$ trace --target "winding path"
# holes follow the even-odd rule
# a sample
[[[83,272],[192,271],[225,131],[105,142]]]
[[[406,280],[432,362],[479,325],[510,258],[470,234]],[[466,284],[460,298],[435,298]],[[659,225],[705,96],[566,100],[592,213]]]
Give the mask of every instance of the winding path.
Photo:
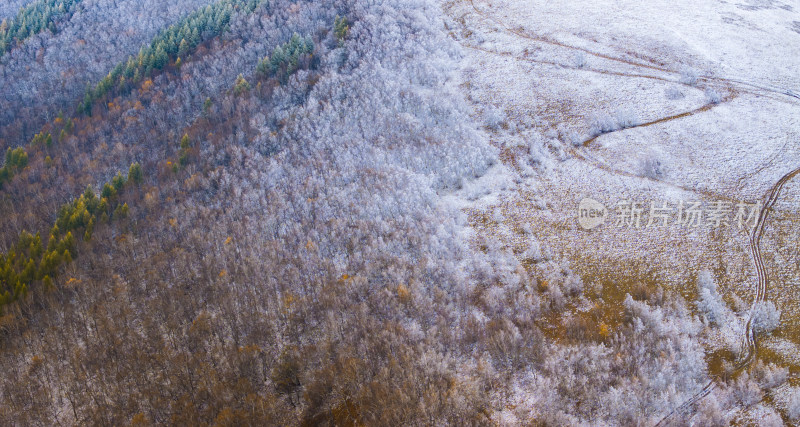
[[[767,194],[766,200],[762,207],[756,224],[750,235],[750,250],[757,272],[756,292],[747,323],[744,337],[746,348],[744,356],[736,366],[733,373],[736,374],[748,368],[756,358],[758,351],[758,343],[756,334],[753,328],[753,314],[757,305],[766,300],[767,280],[766,271],[761,252],[760,243],[769,215],[783,188],[791,179],[800,174],[800,168],[786,174],[771,187]],[[663,418],[656,425],[663,425],[674,416],[685,412],[695,404],[710,393],[717,385],[717,379],[712,379],[697,393],[678,407],[674,409]]]
[[[786,174],[768,190],[756,223],[750,235],[749,242],[750,253],[755,266],[757,278],[754,298],[749,314],[743,339],[746,348],[740,355],[733,374],[737,374],[749,368],[758,354],[758,337],[753,328],[753,315],[757,306],[766,300],[767,284],[766,270],[762,256],[760,244],[769,215],[778,199],[785,184],[800,174],[800,167]],[[678,72],[666,68],[662,66],[620,58],[560,42],[546,37],[528,34],[522,29],[509,27],[478,8],[472,0],[468,0],[473,10],[480,16],[492,22],[502,29],[521,38],[582,52],[589,55],[639,68],[661,72],[673,77],[678,76]],[[728,88],[731,94],[718,103],[728,102],[739,92],[778,100],[800,106],[797,100],[800,96],[791,91],[749,82],[740,79],[713,77],[699,77],[699,81],[723,85]],[[687,85],[678,79],[652,75],[582,67],[569,67],[558,62],[517,56],[509,52],[502,52],[462,43],[464,47],[492,54],[510,57],[519,60],[561,67],[573,68],[590,72],[633,78],[642,78],[659,80]],[[701,194],[723,200],[730,200],[730,197],[708,191],[652,179],[613,168],[595,158],[583,150],[567,147],[571,154],[577,158],[607,172],[642,179],[649,179],[663,185]],[[664,425],[675,416],[686,412],[715,389],[721,378],[712,378],[702,389],[662,418],[656,425]],[[665,117],[620,130],[649,126],[683,118],[712,109],[717,103],[709,103],[693,110]],[[587,147],[603,134],[584,140],[579,146]],[[762,171],[769,166],[765,164],[754,174]]]
[[[476,14],[493,23],[506,32],[531,41],[556,46],[583,53],[610,61],[660,72],[673,76],[680,76],[680,72],[663,66],[614,56],[594,51],[590,49],[572,45],[540,35],[530,34],[521,28],[512,28],[477,7],[474,0],[469,0],[470,5]],[[763,96],[776,95],[773,99],[781,100],[796,105],[800,105],[795,99],[800,100],[800,96],[792,91],[787,89],[769,87],[763,84],[749,82],[741,79],[712,76],[700,76],[697,81],[714,82],[724,84],[731,87],[737,87],[739,92]],[[681,82],[677,79],[673,80],[660,77],[659,76],[641,75],[629,75],[633,77],[652,78],[692,86],[689,84]],[[624,76],[627,74],[604,70],[590,69],[586,71],[602,72]],[[546,60],[538,62],[548,63]],[[577,69],[583,68],[573,67]]]

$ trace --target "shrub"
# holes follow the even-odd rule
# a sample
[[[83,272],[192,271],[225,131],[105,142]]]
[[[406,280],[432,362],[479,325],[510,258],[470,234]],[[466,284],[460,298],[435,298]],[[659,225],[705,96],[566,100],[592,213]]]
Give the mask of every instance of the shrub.
[[[795,421],[800,419],[800,388],[795,387],[789,390],[786,411],[787,416],[792,420]]]
[[[699,75],[697,71],[690,67],[685,67],[681,68],[680,75],[680,82],[687,85],[694,86],[697,82]]]
[[[599,114],[592,117],[589,128],[589,132],[590,136],[595,137],[607,133],[613,132],[620,129],[617,123],[610,115],[604,114]]]
[[[768,334],[778,327],[780,323],[781,311],[776,308],[773,302],[769,301],[762,301],[757,303],[753,313],[752,323],[753,331],[758,334]]]
[[[492,130],[498,130],[502,125],[505,121],[505,117],[503,111],[495,107],[491,106],[484,112],[484,117],[485,123],[488,128]]]
[[[537,263],[543,261],[545,258],[541,246],[539,242],[535,237],[531,236],[528,242],[528,246],[521,258],[525,260],[529,260],[532,262]]]
[[[594,115],[590,121],[589,130],[590,137],[595,137],[603,134],[634,127],[640,124],[640,121],[637,116],[636,113],[631,110],[618,110],[613,117],[604,113]]]
[[[670,100],[676,100],[681,99],[685,97],[685,95],[682,91],[675,87],[670,87],[665,90],[665,96]]]
[[[530,159],[533,165],[540,166],[544,165],[548,158],[547,152],[544,143],[543,139],[540,137],[535,137],[531,142],[529,147],[529,151]]]
[[[703,270],[698,274],[697,281],[698,295],[697,308],[706,318],[711,324],[720,325],[724,319],[727,308],[721,298],[717,290],[717,286],[711,272],[707,270]]]
[[[641,123],[637,115],[634,111],[629,109],[617,111],[615,116],[617,124],[620,129],[625,129],[637,126]]]
[[[723,101],[723,96],[719,92],[714,89],[709,88],[705,90],[705,96],[708,103],[714,104],[718,104]]]
[[[584,68],[587,64],[587,59],[585,53],[579,51],[574,54],[572,59],[573,65],[576,68]]]
[[[656,152],[650,152],[641,160],[640,167],[640,176],[656,180],[664,178],[667,174],[668,171],[665,163]]]
[[[558,137],[563,143],[578,147],[583,145],[585,138],[580,134],[574,130],[562,124],[558,128]]]

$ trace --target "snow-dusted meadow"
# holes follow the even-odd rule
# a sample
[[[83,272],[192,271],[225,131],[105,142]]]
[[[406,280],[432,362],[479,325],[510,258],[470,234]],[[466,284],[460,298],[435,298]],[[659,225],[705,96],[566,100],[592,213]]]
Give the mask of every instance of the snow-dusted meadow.
[[[760,203],[780,178],[800,167],[800,12],[796,3],[776,1],[575,1],[571,2],[466,0],[445,3],[450,33],[465,49],[462,88],[501,153],[502,164],[461,192],[478,236],[491,236],[510,246],[523,244],[531,233],[559,261],[567,263],[587,282],[617,283],[622,293],[634,283],[661,284],[683,295],[694,311],[700,305],[696,278],[702,270],[712,271],[728,321],[705,336],[707,353],[723,348],[738,354],[756,290],[756,271],[750,249],[750,227],[737,227],[737,205],[750,206]],[[759,356],[798,372],[796,353],[800,339],[799,305],[800,262],[796,223],[800,209],[800,184],[788,182],[770,214],[761,247],[767,270],[766,297],[782,312],[782,324],[764,344],[770,349]],[[707,208],[719,202],[729,203],[728,225],[709,224],[708,209],[698,228],[674,224],[679,204],[695,201]],[[611,214],[604,225],[588,232],[578,225],[578,204],[586,197],[603,203]],[[643,209],[641,228],[615,225],[616,203],[631,201]],[[672,224],[646,226],[651,205],[671,207]]]

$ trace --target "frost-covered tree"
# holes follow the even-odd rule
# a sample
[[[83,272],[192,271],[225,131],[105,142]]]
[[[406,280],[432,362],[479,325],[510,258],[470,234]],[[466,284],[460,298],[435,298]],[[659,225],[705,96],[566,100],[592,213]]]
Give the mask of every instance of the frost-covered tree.
[[[753,330],[756,334],[768,334],[780,325],[781,311],[776,307],[772,301],[761,301],[756,304],[752,314]]]
[[[727,321],[728,309],[717,289],[717,286],[712,273],[708,270],[702,270],[698,275],[696,279],[698,294],[697,308],[705,317],[709,322],[717,326],[724,324]]]
[[[56,31],[56,21],[67,20],[72,16],[81,0],[36,0],[19,9],[18,13],[9,21],[4,20],[0,28],[0,57],[17,45],[45,30]]]
[[[474,250],[464,212],[445,198],[488,171],[498,156],[459,91],[459,48],[446,34],[439,3],[427,0],[349,1],[306,1],[272,0],[247,13],[226,9],[190,29],[182,26],[158,47],[172,59],[191,43],[198,48],[182,57],[181,67],[156,74],[154,64],[139,66],[137,49],[204,2],[167,3],[169,17],[135,24],[130,44],[109,33],[104,37],[122,51],[75,72],[116,96],[97,104],[97,115],[80,118],[50,150],[52,167],[42,168],[44,151],[33,153],[26,180],[9,181],[7,191],[35,200],[5,207],[0,239],[7,239],[20,224],[52,233],[56,247],[43,249],[43,265],[54,290],[25,311],[24,322],[5,317],[0,392],[5,398],[0,424],[94,424],[369,425],[490,425],[513,406],[519,423],[652,425],[709,381],[698,336],[702,328],[681,299],[656,290],[625,298],[617,325],[598,324],[597,311],[587,299],[604,293],[538,246],[531,232],[518,247],[510,248],[498,239],[487,239]],[[285,80],[254,78],[265,55],[280,47],[279,64],[294,69]],[[88,25],[81,13],[64,29],[77,38]],[[722,394],[708,409],[708,420],[725,419]],[[108,12],[112,2],[95,0],[94,19]],[[87,34],[87,46],[103,54],[101,38]],[[123,29],[127,18],[115,18],[99,30]],[[207,40],[204,30],[217,24],[225,33]],[[117,1],[122,14],[138,10],[132,1]],[[300,64],[309,51],[318,62],[308,68]],[[51,79],[35,67],[29,81]],[[113,178],[122,168],[130,170],[126,183]],[[83,195],[59,212],[64,197]],[[69,274],[53,275],[70,258]],[[236,80],[248,82],[249,90],[236,91]],[[103,188],[100,198],[87,185]],[[45,65],[54,60],[48,46]],[[108,75],[119,64],[122,75]],[[49,112],[45,101],[34,109]],[[564,308],[582,308],[565,316]],[[680,414],[687,424],[694,414]],[[116,91],[122,81],[131,89]]]
[[[117,64],[136,52],[162,29],[186,15],[188,11],[208,4],[212,0],[181,0],[177,2],[164,2],[153,0],[98,0],[86,4],[67,21],[59,24],[56,33],[45,31],[28,38],[0,59],[0,75],[4,81],[14,81],[14,84],[0,85],[0,138],[12,147],[22,145],[41,129],[43,124],[57,115],[59,111],[71,112],[81,99],[88,83],[94,85],[110,72]],[[30,67],[41,61],[41,66]]]

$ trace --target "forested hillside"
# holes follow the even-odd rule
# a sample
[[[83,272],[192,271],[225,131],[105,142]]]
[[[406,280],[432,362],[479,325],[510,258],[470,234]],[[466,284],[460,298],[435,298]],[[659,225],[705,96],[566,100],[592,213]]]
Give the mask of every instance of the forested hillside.
[[[550,425],[589,424],[650,425],[701,389],[710,378],[699,337],[703,322],[687,310],[684,298],[659,288],[641,289],[628,296],[609,296],[598,283],[584,283],[567,264],[541,249],[530,231],[515,247],[476,234],[460,204],[465,191],[496,170],[504,154],[491,143],[492,135],[463,95],[462,50],[449,35],[440,4],[430,0],[178,0],[82,0],[39,32],[7,45],[0,61],[0,146],[6,154],[0,174],[0,289],[0,425],[491,425],[507,422],[510,413]],[[740,384],[714,390],[715,405],[685,416],[702,424],[717,420],[721,409],[783,371],[762,365]],[[602,298],[615,298],[614,322],[599,329]],[[0,16],[12,23],[22,1],[0,4]],[[566,308],[589,307],[555,327]]]
[[[178,2],[145,1],[82,0],[76,3],[74,14],[67,20],[57,20],[45,29],[17,44],[0,59],[0,76],[4,83],[0,88],[0,144],[15,147],[33,136],[42,125],[55,118],[59,113],[72,114],[88,85],[98,82],[117,64],[137,52],[167,26],[173,24],[196,8],[210,4],[210,0],[182,0]],[[54,3],[47,0],[31,1],[30,8],[42,3]]]
[[[18,13],[20,8],[28,4],[33,2],[33,0],[9,0],[4,2],[0,3],[0,21],[5,19],[9,19],[14,17]]]

